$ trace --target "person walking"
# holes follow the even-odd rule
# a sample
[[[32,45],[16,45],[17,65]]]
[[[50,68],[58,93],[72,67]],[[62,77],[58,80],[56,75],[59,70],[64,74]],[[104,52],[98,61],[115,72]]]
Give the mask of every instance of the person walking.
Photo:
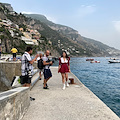
[[[13,61],[16,61],[16,53],[19,51],[15,48],[12,48],[11,51],[13,55]]]
[[[38,58],[37,59],[38,64],[37,65],[39,69],[40,81],[42,78],[42,74],[44,71],[43,58],[42,60],[43,55],[44,54],[40,53]]]
[[[70,71],[70,61],[69,63],[70,59],[67,54],[66,51],[63,51],[61,58],[59,58],[59,62],[58,73],[60,72],[62,77],[63,89],[63,90],[67,87],[65,86],[69,87],[68,80],[68,74]],[[66,81],[66,86],[65,83],[65,79]]]
[[[53,63],[53,62],[49,60],[48,55],[49,57],[50,51],[48,50],[46,50],[45,56],[43,58],[43,65],[45,66],[44,69],[44,84],[43,89],[49,89],[47,84],[48,80],[52,77],[52,73],[51,72],[50,67]]]

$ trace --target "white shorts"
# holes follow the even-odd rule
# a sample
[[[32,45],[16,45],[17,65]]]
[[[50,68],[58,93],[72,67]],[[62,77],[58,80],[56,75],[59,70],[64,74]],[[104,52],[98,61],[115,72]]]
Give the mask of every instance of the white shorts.
[[[44,72],[44,69],[39,69],[39,72]]]

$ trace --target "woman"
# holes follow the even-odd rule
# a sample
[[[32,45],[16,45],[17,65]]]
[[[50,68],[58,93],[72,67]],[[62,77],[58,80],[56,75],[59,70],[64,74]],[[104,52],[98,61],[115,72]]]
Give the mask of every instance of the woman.
[[[69,63],[70,59],[67,54],[65,50],[62,54],[61,58],[59,58],[59,62],[58,73],[60,72],[62,77],[63,87],[63,91],[65,88],[65,79],[66,81],[66,86],[68,87],[69,86],[68,81],[68,74],[70,71],[70,64]]]

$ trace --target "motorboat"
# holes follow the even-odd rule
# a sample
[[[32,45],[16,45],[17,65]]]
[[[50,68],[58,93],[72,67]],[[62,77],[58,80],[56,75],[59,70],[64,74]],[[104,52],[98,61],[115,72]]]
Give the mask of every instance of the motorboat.
[[[120,63],[120,61],[118,60],[110,60],[107,62],[112,63]]]
[[[94,59],[90,58],[91,59],[86,59],[86,61],[94,61]]]
[[[89,63],[100,63],[100,61],[92,61]]]
[[[112,60],[119,60],[119,58],[109,58]]]

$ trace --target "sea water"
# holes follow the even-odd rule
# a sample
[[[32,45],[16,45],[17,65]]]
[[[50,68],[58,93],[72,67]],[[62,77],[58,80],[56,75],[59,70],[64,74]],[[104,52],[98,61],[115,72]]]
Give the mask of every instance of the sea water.
[[[97,96],[111,109],[120,117],[120,63],[108,63],[108,58],[105,58],[97,57],[93,59],[100,61],[100,63],[91,63],[88,61],[85,60],[88,58],[71,58],[70,62],[71,72],[73,72],[83,84],[87,87]],[[58,64],[57,62],[56,65]]]

